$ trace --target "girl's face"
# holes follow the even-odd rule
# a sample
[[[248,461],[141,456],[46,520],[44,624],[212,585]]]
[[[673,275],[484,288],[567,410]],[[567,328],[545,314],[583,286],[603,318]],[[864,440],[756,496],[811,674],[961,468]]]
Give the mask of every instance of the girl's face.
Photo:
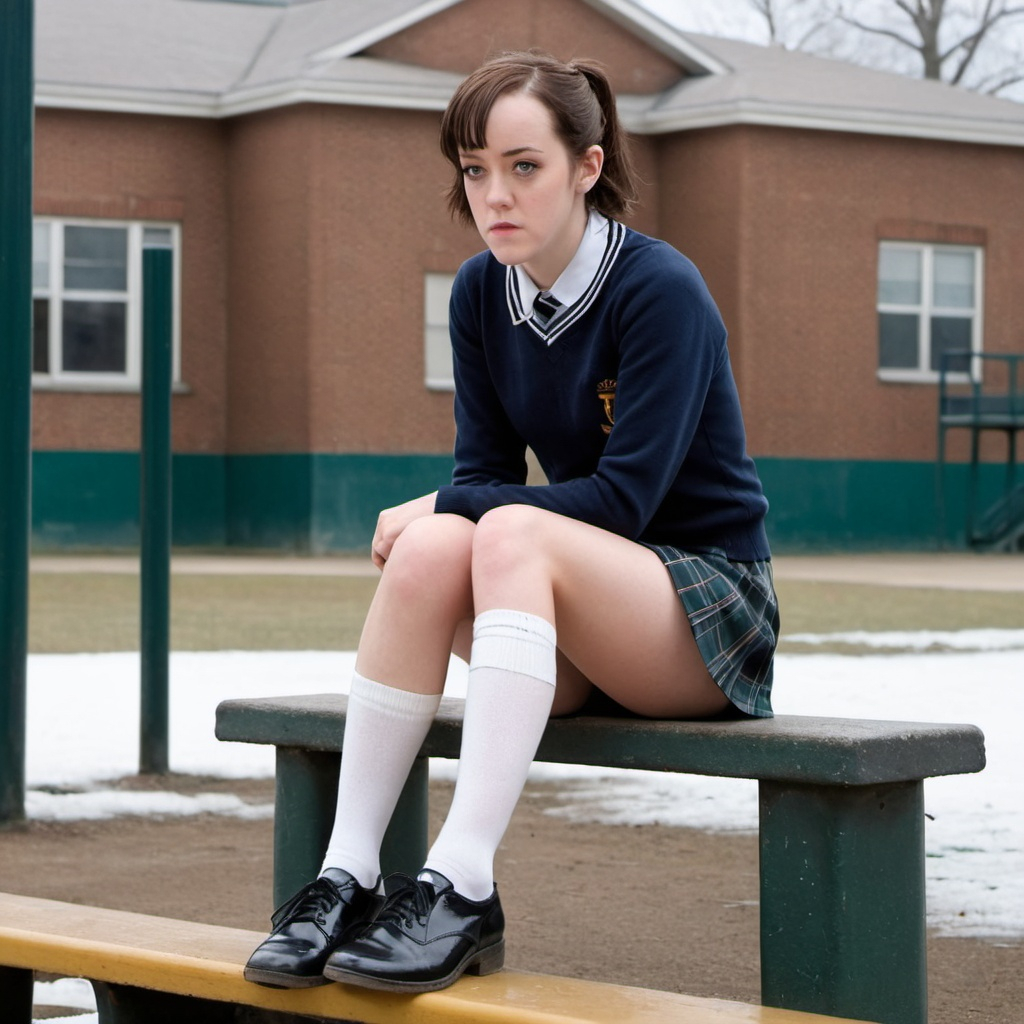
[[[585,196],[600,176],[604,151],[593,145],[577,162],[555,132],[550,111],[537,98],[522,92],[502,95],[493,103],[486,125],[486,144],[483,149],[460,151],[465,192],[478,231],[497,260],[504,265],[521,265],[540,289],[549,289],[576,253],[588,220]]]

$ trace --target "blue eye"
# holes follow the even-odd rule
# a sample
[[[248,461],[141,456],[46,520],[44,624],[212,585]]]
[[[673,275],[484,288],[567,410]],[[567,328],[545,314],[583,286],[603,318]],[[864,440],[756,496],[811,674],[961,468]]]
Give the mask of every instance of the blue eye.
[[[464,176],[471,178],[478,177],[482,172],[482,168],[476,165],[468,165],[462,167],[462,172]]]
[[[524,161],[518,161],[515,165],[515,170],[521,174],[528,174],[533,172],[537,168],[536,164],[530,161],[522,160]]]

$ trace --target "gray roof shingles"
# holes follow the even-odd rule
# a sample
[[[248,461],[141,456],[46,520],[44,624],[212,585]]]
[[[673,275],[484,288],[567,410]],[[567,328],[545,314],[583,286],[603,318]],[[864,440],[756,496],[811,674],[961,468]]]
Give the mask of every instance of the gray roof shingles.
[[[460,76],[358,55],[360,49],[445,5],[447,0],[278,0],[272,3],[231,0],[36,0],[36,60],[37,104],[218,117],[301,100],[442,109]],[[691,69],[703,63],[708,73],[687,75],[675,86],[656,96],[621,97],[623,115],[632,130],[654,133],[741,122],[955,139],[1024,146],[1024,104],[995,99],[935,82],[927,82],[780,49],[689,33],[682,34],[666,26],[665,39],[686,45],[678,63]],[[617,0],[614,15],[621,22],[630,5]],[[651,12],[635,8],[649,33]],[[587,0],[601,10],[602,0]]]

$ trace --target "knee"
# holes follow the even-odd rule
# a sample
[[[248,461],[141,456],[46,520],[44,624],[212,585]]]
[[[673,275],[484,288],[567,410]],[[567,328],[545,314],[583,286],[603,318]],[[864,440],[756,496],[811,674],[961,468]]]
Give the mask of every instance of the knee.
[[[481,517],[474,532],[472,554],[474,572],[501,572],[520,569],[529,563],[535,563],[543,554],[544,521],[550,514],[541,509],[526,505],[507,505],[494,508]]]
[[[393,591],[403,591],[410,599],[438,599],[446,589],[462,589],[468,583],[474,526],[470,521],[458,516],[434,515],[416,519],[407,526],[395,542],[385,568],[385,577]]]

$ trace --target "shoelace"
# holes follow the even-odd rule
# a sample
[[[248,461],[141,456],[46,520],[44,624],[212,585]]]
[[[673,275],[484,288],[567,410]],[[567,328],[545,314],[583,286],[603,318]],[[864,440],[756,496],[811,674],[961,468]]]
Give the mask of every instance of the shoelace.
[[[318,877],[314,882],[310,883],[276,911],[272,917],[272,926],[276,927],[286,919],[293,921],[307,921],[323,925],[327,913],[338,900],[338,891],[330,881]]]
[[[400,886],[389,895],[385,904],[376,918],[376,922],[388,920],[403,924],[414,919],[422,919],[427,915],[437,897],[437,890],[428,882],[399,874]]]

